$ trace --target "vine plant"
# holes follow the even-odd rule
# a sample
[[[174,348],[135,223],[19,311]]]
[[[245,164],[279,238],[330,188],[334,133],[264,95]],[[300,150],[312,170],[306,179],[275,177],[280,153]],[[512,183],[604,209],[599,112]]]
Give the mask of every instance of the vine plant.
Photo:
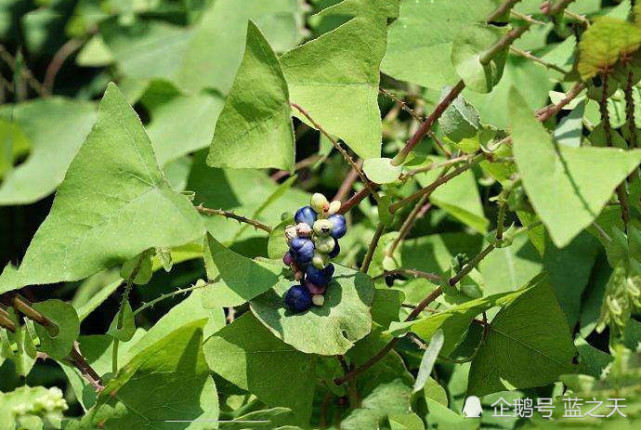
[[[497,398],[553,398],[555,424],[539,416],[517,415],[502,427],[564,426],[563,400],[572,397],[626,397],[628,411],[607,418],[639,421],[638,349],[641,325],[635,318],[641,308],[641,185],[638,133],[641,25],[636,3],[548,1],[535,5],[517,0],[344,0],[340,2],[249,1],[218,0],[176,9],[167,2],[130,8],[106,1],[100,16],[88,12],[90,2],[74,2],[64,38],[51,56],[40,84],[38,70],[30,70],[20,49],[39,51],[32,39],[13,50],[0,46],[12,82],[2,77],[2,99],[14,102],[0,108],[1,140],[8,145],[0,160],[0,205],[17,207],[56,195],[24,254],[14,255],[0,277],[0,428],[282,428],[393,429],[490,428],[492,420],[464,418],[469,396],[479,397],[487,418]],[[314,194],[309,211],[344,216],[350,226],[336,253],[328,247],[337,263],[312,303],[289,236],[321,235],[313,219],[303,231],[292,229],[295,209],[309,204],[311,192],[335,192],[334,204]],[[90,84],[74,88],[77,98],[62,97],[65,66],[77,72],[98,69]],[[287,293],[292,287],[305,298],[304,307]],[[602,426],[587,415],[583,425]]]

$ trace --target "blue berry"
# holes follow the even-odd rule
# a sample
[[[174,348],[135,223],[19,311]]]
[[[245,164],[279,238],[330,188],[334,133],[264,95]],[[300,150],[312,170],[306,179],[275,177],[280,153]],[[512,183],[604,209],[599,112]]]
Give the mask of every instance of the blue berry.
[[[302,312],[308,309],[312,306],[312,297],[310,293],[306,287],[301,285],[293,285],[287,292],[285,296],[285,304],[288,309],[293,312]]]
[[[328,219],[333,223],[333,229],[331,235],[333,238],[338,239],[342,237],[346,234],[347,227],[346,226],[346,221],[344,216],[339,214],[333,214]]]
[[[310,226],[308,227],[313,227],[314,223],[317,219],[317,214],[311,206],[305,206],[297,210],[295,214],[294,219],[296,224],[304,223]]]
[[[307,238],[295,238],[291,240],[290,249],[290,253],[294,259],[298,264],[307,264],[311,262],[314,255],[315,246],[312,240]]]
[[[312,284],[318,286],[326,286],[330,282],[335,270],[334,265],[330,264],[323,269],[319,269],[311,265],[307,267],[306,274],[306,280]]]
[[[339,255],[340,251],[340,247],[337,240],[336,242],[335,240],[335,245],[333,249],[329,254],[329,257],[333,259],[334,258]]]

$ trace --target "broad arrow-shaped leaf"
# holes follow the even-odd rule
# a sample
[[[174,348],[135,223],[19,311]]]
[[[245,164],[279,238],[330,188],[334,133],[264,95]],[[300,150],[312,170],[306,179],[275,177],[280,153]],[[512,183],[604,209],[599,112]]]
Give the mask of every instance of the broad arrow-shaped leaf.
[[[587,147],[576,148],[556,144],[551,136],[535,118],[532,112],[515,88],[510,91],[510,106],[514,152],[525,189],[537,213],[547,228],[555,245],[562,248],[594,221],[612,195],[617,185],[623,181],[641,162],[641,150],[625,151],[617,148]]]
[[[386,13],[376,0],[360,0],[368,7],[356,7],[351,3],[344,7],[342,3],[322,12],[322,16],[360,12],[349,21],[334,30],[285,54],[281,58],[285,75],[291,92],[291,100],[305,109],[328,132],[341,138],[362,158],[380,158],[382,126],[378,104],[379,66],[385,51],[386,29]],[[304,117],[294,108],[294,114],[306,122]]]
[[[316,380],[314,369],[314,356],[303,353],[284,343],[271,334],[251,313],[247,313],[208,339],[204,346],[205,356],[212,370],[227,380],[258,397],[261,401],[271,406],[282,406],[290,408],[302,422],[307,422],[311,414]],[[287,389],[283,390],[283,384],[287,384]]]
[[[527,291],[498,313],[491,323],[486,341],[480,348],[471,365],[468,386],[468,394],[479,396],[505,390],[543,386],[554,382],[561,374],[572,373],[574,367],[572,360],[576,353],[571,334],[564,315],[557,302],[553,291],[548,283],[541,283]]]
[[[50,213],[36,233],[18,270],[6,269],[0,279],[0,293],[34,284],[48,284],[82,279],[100,271],[124,262],[151,247],[171,247],[191,242],[203,234],[204,230],[200,217],[187,198],[172,190],[157,165],[151,144],[139,119],[115,85],[110,84],[100,104],[97,122],[69,168],[65,179],[59,188]]]
[[[248,28],[245,54],[232,87],[217,122],[207,162],[211,167],[236,168],[278,168],[288,170],[293,168],[294,158],[294,138],[288,89],[277,57],[256,25],[250,21]]]

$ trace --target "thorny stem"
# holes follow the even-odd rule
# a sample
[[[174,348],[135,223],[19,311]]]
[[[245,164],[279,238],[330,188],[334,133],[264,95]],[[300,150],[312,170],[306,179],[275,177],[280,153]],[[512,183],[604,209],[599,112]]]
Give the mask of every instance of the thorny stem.
[[[400,229],[399,230],[399,234],[391,244],[385,251],[385,256],[392,257],[396,249],[409,233],[411,230],[418,215],[422,211],[424,204],[429,204],[428,201],[431,194],[426,194],[419,200],[408,216],[404,221]]]
[[[362,189],[351,197],[351,198],[341,205],[341,207],[338,213],[343,214],[347,213],[353,207],[357,205],[366,198],[369,192],[366,187]]]
[[[218,215],[223,216],[227,218],[233,219],[239,222],[244,223],[251,225],[256,228],[264,231],[271,234],[272,228],[256,220],[253,220],[240,215],[238,215],[233,212],[220,209],[214,209],[203,207],[202,204],[195,207],[197,211],[203,214],[210,215]]]
[[[425,272],[414,269],[396,269],[391,271],[387,271],[373,278],[374,281],[384,278],[388,276],[402,275],[406,275],[413,276],[419,278],[423,278],[433,282],[439,282],[443,279],[441,276],[433,273]]]
[[[541,7],[542,12],[546,15],[553,16],[557,14],[566,8],[571,3],[576,0],[559,0],[553,5],[551,5],[551,0],[547,0]]]
[[[204,283],[198,283],[193,286],[181,289],[176,290],[162,295],[144,304],[134,311],[133,315],[136,316],[145,310],[151,308],[161,301],[183,294],[199,289],[207,287],[210,284]]]
[[[522,35],[530,28],[531,24],[527,21],[526,23],[518,27],[511,30],[506,34],[495,44],[480,57],[479,60],[482,65],[488,65],[494,58],[498,54],[510,46],[512,42],[519,38]]]
[[[545,121],[559,113],[563,108],[579,95],[582,90],[586,88],[584,83],[577,83],[566,95],[558,104],[552,104],[545,107],[536,112],[537,119],[541,122]]]
[[[428,186],[405,198],[391,205],[389,209],[392,214],[402,207],[411,202],[424,195],[429,194],[437,188],[457,176],[463,173],[482,161],[485,158],[485,154],[480,153],[468,160],[468,162],[449,173],[440,177]]]
[[[356,170],[361,180],[362,180],[370,194],[378,201],[380,199],[371,182],[366,177],[362,170],[335,138],[326,131],[320,124],[315,121],[307,111],[296,103],[289,103],[311,122],[314,126],[316,128],[328,138],[332,144],[339,152],[352,168]]]
[[[360,366],[353,369],[347,374],[334,380],[335,385],[340,385],[349,380],[363,373],[383,358],[389,352],[394,348],[399,339],[396,337],[391,340],[373,356]],[[456,275],[447,281],[450,286],[454,286],[462,279],[491,252],[495,248],[494,245],[489,245],[472,260]],[[443,292],[442,287],[437,287],[422,300],[412,311],[405,320],[405,322],[412,321],[418,317],[424,309],[437,299]]]
[[[507,0],[501,4],[498,8],[487,17],[486,22],[489,23],[495,22],[509,10],[522,0]]]
[[[336,201],[340,201],[344,199],[351,189],[353,185],[359,177],[357,169],[352,168],[342,183],[333,199]],[[357,162],[360,168],[362,165],[362,161]]]
[[[80,371],[81,375],[89,382],[96,391],[100,391],[103,388],[101,379],[99,375],[86,361],[79,350],[77,342],[74,343],[72,350],[66,360]],[[18,295],[14,293],[13,297],[9,296],[12,305],[16,311],[18,311],[36,323],[47,328],[56,327],[49,319],[33,308],[29,302]],[[10,316],[4,309],[0,307],[0,327],[4,328],[13,333],[15,333],[17,329]]]
[[[467,161],[471,158],[473,158],[475,154],[468,154],[449,159],[440,163],[434,163],[412,170],[408,171],[402,175],[400,179],[403,180],[414,176],[418,174],[430,171],[441,167],[445,167],[462,162]]]
[[[383,88],[379,88],[379,92],[399,104],[402,109],[409,114],[418,122],[423,122],[424,118],[407,105],[404,101],[391,92]]]
[[[139,257],[130,275],[127,279],[125,289],[122,295],[118,313],[117,328],[118,330],[122,329],[124,321],[124,309],[129,300],[130,293],[134,282],[142,266],[142,264],[146,256],[146,250]],[[118,351],[120,342],[118,338],[114,338],[114,341],[112,351],[112,370],[115,375],[118,370]]]
[[[612,132],[607,101],[608,93],[608,77],[604,74],[602,77],[603,84],[601,98],[599,104],[601,117],[603,124],[604,133],[607,147],[613,147]],[[627,193],[625,186],[625,181],[617,186],[616,190],[621,208],[621,216],[624,226],[625,233],[627,234],[629,225],[629,205]]]
[[[550,63],[534,55],[529,52],[513,47],[515,46],[510,46],[510,52],[523,57],[537,63],[542,65],[546,68],[556,70],[564,75],[568,73],[567,71],[560,67],[555,64]]]
[[[629,140],[628,145],[630,149],[637,147],[637,133],[634,114],[635,110],[635,106],[633,96],[634,85],[633,82],[633,72],[631,69],[628,74],[626,88],[624,92],[625,96],[626,108],[626,118],[628,129],[630,139]]]
[[[385,225],[380,221],[372,239],[369,245],[368,250],[364,259],[361,269],[362,273],[367,273],[369,269],[374,253],[379,241],[381,236],[385,229]]]

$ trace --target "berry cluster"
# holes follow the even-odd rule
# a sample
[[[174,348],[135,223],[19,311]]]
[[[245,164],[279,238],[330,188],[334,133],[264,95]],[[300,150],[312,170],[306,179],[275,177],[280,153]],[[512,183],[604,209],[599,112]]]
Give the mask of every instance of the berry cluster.
[[[290,249],[283,257],[283,262],[294,269],[299,285],[293,285],[287,292],[285,296],[285,305],[293,312],[302,312],[310,308],[313,304],[321,307],[324,303],[324,294],[332,278],[335,268],[331,262],[341,251],[337,240],[346,234],[346,224],[344,216],[337,213],[342,205],[337,201],[330,202],[321,194],[317,193],[312,196],[310,206],[301,207],[296,213],[294,219],[296,224],[288,226],[284,232]]]

